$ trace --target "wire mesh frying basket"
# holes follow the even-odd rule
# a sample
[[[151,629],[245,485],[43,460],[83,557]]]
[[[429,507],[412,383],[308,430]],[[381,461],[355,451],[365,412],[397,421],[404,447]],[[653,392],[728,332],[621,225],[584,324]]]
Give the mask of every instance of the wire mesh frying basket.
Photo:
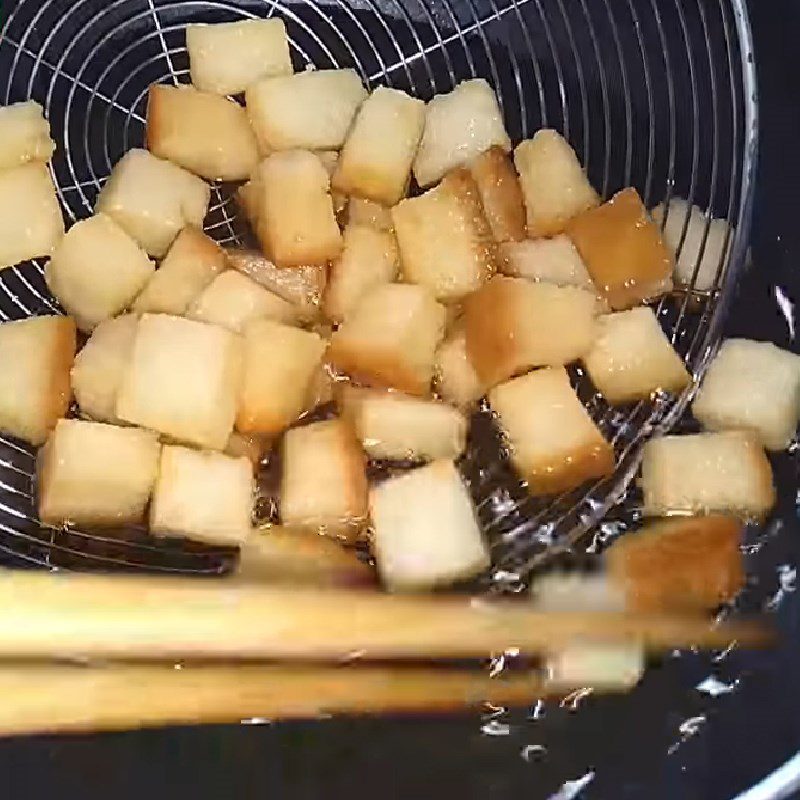
[[[671,215],[682,214],[681,243],[686,239],[689,217],[672,199],[679,196],[707,211],[698,262],[703,258],[712,216],[729,222],[713,286],[699,290],[693,281],[654,305],[662,325],[697,380],[719,339],[721,322],[746,254],[756,154],[757,107],[751,34],[743,0],[272,0],[11,0],[0,33],[0,104],[32,98],[43,104],[59,149],[50,166],[68,225],[91,214],[100,187],[123,152],[144,142],[147,88],[152,82],[189,83],[184,27],[189,22],[215,22],[280,15],[286,23],[295,68],[354,67],[370,89],[381,84],[403,89],[426,100],[469,77],[485,77],[495,88],[514,144],[543,127],[557,128],[568,138],[604,199],[625,186],[635,186],[649,208],[665,201]],[[545,503],[531,499],[511,471],[488,412],[477,412],[463,469],[493,548],[492,585],[512,587],[542,560],[572,546],[602,520],[631,484],[644,440],[676,424],[691,396],[691,388],[679,397],[660,396],[627,408],[610,408],[578,368],[571,374],[586,407],[615,446],[619,466],[613,477]],[[81,569],[124,569],[213,574],[228,568],[233,554],[178,541],[157,542],[140,529],[99,532],[42,527],[35,515],[35,452],[19,441],[0,437],[0,549],[10,564]],[[43,281],[43,260],[0,272],[0,321],[61,311]],[[228,185],[216,184],[205,229],[223,245],[241,244],[247,234]]]

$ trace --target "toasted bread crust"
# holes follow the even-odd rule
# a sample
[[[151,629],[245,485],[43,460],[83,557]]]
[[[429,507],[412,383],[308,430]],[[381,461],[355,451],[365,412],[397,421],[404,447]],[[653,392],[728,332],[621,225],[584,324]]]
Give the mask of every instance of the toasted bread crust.
[[[518,177],[511,161],[505,151],[500,147],[495,145],[472,161],[470,165],[470,171],[479,191],[483,208],[494,239],[498,243],[523,240],[526,235],[525,213],[523,197]]]
[[[599,435],[597,441],[571,452],[567,458],[561,456],[554,459],[542,460],[536,463],[521,463],[515,459],[517,466],[531,493],[538,496],[554,495],[574,489],[590,480],[598,479],[612,475],[615,468],[615,457],[613,447]]]

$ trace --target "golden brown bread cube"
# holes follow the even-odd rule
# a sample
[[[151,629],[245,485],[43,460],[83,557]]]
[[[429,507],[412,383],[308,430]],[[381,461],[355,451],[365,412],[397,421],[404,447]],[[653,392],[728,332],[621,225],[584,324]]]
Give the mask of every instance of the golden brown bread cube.
[[[414,176],[420,187],[427,187],[435,183],[445,174],[455,168],[466,165],[471,159],[493,146],[498,146],[505,152],[510,151],[511,146],[494,90],[485,80],[477,78],[460,82],[451,92],[437,95],[427,104],[424,131],[413,165]]]
[[[543,283],[532,283],[524,279],[496,276],[484,287],[466,299],[464,318],[468,356],[482,382],[488,387],[535,366],[557,366],[567,364],[583,356],[591,347],[596,330],[596,298],[591,292],[572,286],[560,287]]]
[[[156,479],[160,448],[157,435],[151,431],[72,419],[60,419],[39,456],[39,517],[44,524],[59,525],[67,523],[94,525],[121,525],[141,522]]]
[[[651,522],[638,531],[629,533],[617,540],[604,555],[609,580],[624,592],[627,610],[643,613],[687,613],[709,611],[733,599],[743,586],[745,577],[740,542],[744,528],[738,519],[726,516],[707,516]]]
[[[351,422],[364,449],[371,458],[401,461],[414,460],[456,459],[465,451],[468,422],[464,414],[446,403],[407,396],[394,392],[345,386],[343,393],[343,416]]]
[[[671,290],[674,263],[672,255],[662,240],[659,229],[650,218],[636,190],[628,187],[603,205],[585,212],[572,219],[567,226],[567,233],[577,248],[598,290],[613,310],[623,310],[655,298]]]
[[[44,118],[43,109],[38,103],[31,100],[0,107],[0,170],[10,169],[32,162],[48,163],[55,150],[55,144],[51,138],[49,122]]]
[[[594,385],[610,403],[625,403],[649,398],[657,391],[678,393],[691,383],[691,378],[684,363],[665,335],[653,310],[647,306],[598,317],[597,332],[591,348],[582,358]],[[798,370],[798,383],[800,389],[800,370]]]
[[[115,166],[98,197],[95,210],[109,215],[152,256],[161,257],[166,253],[178,233],[188,224],[201,228],[210,202],[210,188],[203,180],[171,162],[158,158],[146,150],[133,148],[127,152]]]
[[[533,495],[550,495],[572,490],[588,481],[612,475],[615,466],[614,451],[585,409],[572,388],[566,371],[562,368],[547,368],[534,371],[495,387],[489,394],[490,405],[506,438],[514,464]]]
[[[268,19],[254,19],[209,25],[193,24],[186,26],[186,46],[188,52],[192,84],[200,90],[221,95],[232,95],[244,92],[246,88],[260,79],[271,76],[289,74],[293,71],[285,25],[281,18],[275,17]]]
[[[131,309],[136,314],[159,313],[182,316],[189,305],[227,265],[224,251],[211,239],[194,226],[188,226],[179,233],[159,267],[134,302]]]
[[[408,284],[388,284],[378,287],[362,298],[361,302],[333,335],[328,354],[329,361],[336,367],[357,380],[371,385],[393,388],[415,395],[426,395],[430,390],[436,349],[444,334],[446,311],[424,287]]]
[[[309,70],[291,75],[265,78],[247,87],[245,95],[247,112],[258,140],[263,155],[275,151],[299,148],[310,150],[336,150],[342,147],[355,115],[368,93],[353,69]]]
[[[234,458],[220,453],[202,452],[183,447],[167,445],[163,447],[150,512],[150,531],[157,535],[181,535],[204,543],[224,545],[238,545],[246,539],[251,529],[251,519],[254,502],[254,488],[251,464],[246,457]]]
[[[460,408],[467,408],[483,396],[487,388],[479,377],[467,354],[466,335],[463,325],[459,325],[437,348],[435,360],[435,382],[436,390],[442,398]]]
[[[155,266],[144,251],[111,217],[99,213],[72,226],[58,245],[45,269],[45,278],[49,289],[67,311],[74,316],[81,330],[90,331],[99,323],[116,315],[128,307],[154,274]]]
[[[64,223],[55,189],[47,166],[41,163],[33,162],[22,166],[0,171],[0,270],[33,258],[49,256],[64,235]]]
[[[148,149],[155,155],[165,159],[209,180],[237,181],[247,179],[260,159],[257,144],[244,108],[236,102],[218,95],[199,91],[195,87],[154,84],[149,88],[146,137]]]
[[[270,155],[259,166],[257,171],[260,196],[260,224],[264,229],[259,235],[266,254],[278,267],[294,267],[308,265],[320,265],[338,256],[342,248],[342,237],[337,223],[329,190],[329,176],[316,154],[300,150],[288,150]]]
[[[437,460],[431,464],[391,478],[371,489],[369,496],[370,515],[374,533],[374,547],[378,570],[386,587],[393,591],[430,589],[475,576],[489,566],[489,553],[481,533],[471,498],[455,465],[450,460]]]
[[[0,323],[0,431],[19,438],[35,446],[41,445],[60,417],[66,413],[71,396],[69,378],[76,347],[76,327],[72,318],[60,316],[43,316]]]
[[[124,315],[101,322],[94,330],[88,341],[77,355],[71,373],[72,389],[82,414],[95,420],[117,424],[116,404],[120,386],[132,353],[139,319],[133,315]]]
[[[410,177],[412,164],[422,133],[425,117],[425,103],[401,91],[385,87],[377,87],[362,105],[348,134],[333,179],[333,187],[346,194],[362,197],[387,205],[393,205],[405,196]]]
[[[334,321],[340,321],[346,318],[358,304],[364,295],[379,285],[390,283],[396,279],[399,266],[398,249],[394,234],[369,227],[350,224],[344,229],[342,253],[332,262],[324,300],[324,310],[327,318]]]
[[[571,218],[598,205],[600,201],[596,192],[592,187],[571,146],[557,131],[544,129],[537,132],[533,138],[521,142],[514,151],[514,160],[519,176],[526,207],[527,233],[532,238],[556,235],[563,232]]]
[[[458,169],[448,174],[438,186],[422,195],[402,201],[391,210],[399,248],[403,275],[406,281],[423,285],[430,289],[438,300],[456,301],[482,286],[495,270],[495,249],[488,223],[484,214],[476,184],[466,169]]]
[[[488,221],[494,239],[497,243],[520,241],[526,238],[526,219],[522,191],[517,174],[511,161],[504,149],[498,146],[493,146],[470,162],[469,167],[472,176],[478,188],[485,215]]]
[[[122,420],[157,431],[176,440],[215,450],[224,450],[231,433],[236,412],[241,368],[241,343],[238,336],[220,327],[168,315],[143,315],[139,322],[132,356],[122,381],[117,400],[116,414]]]
[[[393,231],[393,225],[391,209],[367,199],[355,197],[351,197],[348,202],[348,223],[352,225],[363,225],[384,231]]]
[[[326,342],[317,334],[284,325],[268,319],[250,321],[244,328],[243,345],[243,369],[236,421],[237,431],[249,433],[274,434],[281,432],[298,419],[305,409],[310,383],[324,355]]]
[[[348,540],[355,539],[367,515],[367,480],[365,470],[365,458],[350,426],[342,420],[333,419],[289,430],[284,437],[279,511],[283,524],[308,528]]]
[[[773,508],[775,497],[771,466],[760,443],[752,433],[736,431],[678,436],[663,436],[650,440],[644,447],[640,483],[644,497],[643,511],[651,516],[690,515],[701,513],[727,513],[749,518],[761,519]]]
[[[596,292],[595,286],[579,253],[568,237],[563,234],[547,239],[545,238],[503,243],[498,248],[498,264],[501,271],[508,276],[521,278],[564,286],[576,286]]]

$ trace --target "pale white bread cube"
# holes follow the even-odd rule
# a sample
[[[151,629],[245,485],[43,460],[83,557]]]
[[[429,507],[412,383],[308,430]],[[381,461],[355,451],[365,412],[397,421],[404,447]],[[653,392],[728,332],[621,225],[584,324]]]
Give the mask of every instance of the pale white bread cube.
[[[32,162],[48,163],[55,150],[55,144],[51,138],[49,122],[44,118],[43,107],[34,101],[30,100],[0,107],[0,170],[10,169]]]
[[[758,439],[751,433],[740,430],[679,436],[662,436],[651,440],[644,447],[640,483],[643,494],[643,510],[649,516],[689,515],[703,513],[728,513],[761,520],[771,509],[776,501],[771,466]]]
[[[782,450],[787,448],[793,439],[800,416],[800,356],[780,348],[771,343],[742,339],[729,339],[723,343],[708,369],[692,406],[693,416],[711,431],[734,429],[753,431],[768,450]]]
[[[397,277],[399,262],[397,243],[392,233],[365,226],[349,224],[344,230],[342,253],[332,262],[323,305],[327,319],[340,321],[346,318],[358,304],[364,295],[376,287],[394,281]]]
[[[352,377],[369,385],[393,388],[415,395],[428,395],[433,375],[436,348],[444,336],[446,311],[424,287],[408,284],[388,284],[378,287],[365,296],[332,337],[327,359],[336,367]]]
[[[714,218],[695,205],[691,205],[681,198],[674,198],[669,201],[668,214],[664,202],[651,211],[653,219],[662,229],[662,236],[665,243],[675,255],[675,282],[685,286],[692,285],[696,290],[707,291],[716,288],[721,280],[726,266],[724,259],[727,246],[732,240],[735,232],[725,219]],[[692,281],[698,260],[700,264],[696,278]]]
[[[71,396],[69,376],[76,350],[76,327],[72,318],[60,316],[42,316],[0,323],[0,428],[2,432],[19,438],[35,446],[41,445],[59,418],[67,412]]]
[[[494,91],[487,81],[476,78],[459,83],[451,92],[435,96],[427,105],[423,135],[413,165],[414,176],[420,187],[427,187],[435,183],[448,172],[457,167],[466,165],[469,161],[491,147],[497,145],[505,152],[511,151],[511,143],[505,128],[502,115]]]
[[[665,335],[653,310],[647,306],[598,317],[594,342],[582,359],[595,386],[610,403],[626,403],[650,398],[655,392],[662,391],[678,394],[692,382],[684,363]],[[798,390],[800,394],[800,369],[796,368]]]
[[[545,660],[544,667],[547,687],[554,691],[561,689],[565,691],[585,687],[607,691],[627,691],[633,688],[644,675],[646,664],[644,647],[636,643],[610,643],[584,641],[567,646],[558,652],[550,654]]]
[[[94,330],[90,338],[77,355],[71,373],[72,389],[82,414],[95,420],[117,424],[116,404],[120,386],[131,357],[139,321],[135,315],[124,315],[101,322]]]
[[[271,437],[255,434],[244,434],[234,431],[231,435],[224,450],[224,454],[237,458],[247,458],[253,469],[254,473],[258,472],[261,463],[273,443]]]
[[[236,333],[241,333],[246,323],[253,319],[266,318],[292,325],[298,322],[298,314],[295,306],[268,290],[238,271],[228,270],[218,275],[189,306],[186,313],[188,318],[221,326]]]
[[[325,340],[315,333],[298,329],[267,319],[258,319],[250,322],[244,327],[243,346],[243,367],[236,422],[237,431],[248,433],[278,434],[298,419],[305,409],[310,384],[322,360],[326,346]]]
[[[401,91],[386,87],[377,87],[361,106],[345,142],[333,179],[333,186],[343,193],[366,198],[385,205],[393,205],[405,196],[411,173],[412,164],[423,130],[425,118],[425,103]]]
[[[373,545],[379,572],[386,587],[393,591],[429,589],[475,576],[489,566],[489,553],[481,533],[471,498],[455,465],[450,460],[437,460],[431,464],[392,478],[371,489],[369,496],[370,517],[374,533]]]
[[[60,419],[39,456],[39,518],[44,524],[59,525],[67,523],[91,525],[121,525],[141,522],[156,479],[161,446],[154,432],[128,427],[117,427],[101,423],[69,419]]]
[[[466,335],[463,326],[459,326],[438,347],[435,358],[435,384],[437,391],[442,398],[460,408],[468,408],[485,394],[486,387],[477,374],[467,354]]]
[[[160,313],[180,316],[185,313],[188,306],[227,266],[225,252],[211,239],[193,226],[188,226],[179,233],[159,267],[134,302],[131,309],[135,314]]]
[[[586,267],[577,250],[568,237],[564,235],[559,235],[552,238],[529,239],[501,244],[498,249],[498,265],[501,271],[508,276],[521,278],[564,286],[577,286],[595,292],[595,287]]]
[[[299,148],[310,150],[337,150],[342,147],[353,120],[367,93],[357,73],[351,69],[314,70],[263,79],[248,87],[245,93],[247,112],[263,155],[274,151]]]
[[[171,162],[158,158],[144,149],[131,149],[118,161],[98,197],[95,210],[109,215],[152,256],[161,257],[166,253],[177,235],[185,226],[192,225],[201,228],[210,202],[210,187],[200,178]]]
[[[165,159],[209,180],[239,181],[248,178],[259,161],[258,147],[244,107],[232,100],[218,95],[199,91],[195,87],[154,84],[149,88],[146,136],[148,149],[155,155]]]
[[[30,163],[22,166],[0,171],[0,270],[34,258],[49,256],[53,251],[64,235],[64,222],[55,189],[47,166],[40,163]]]
[[[482,382],[489,387],[535,366],[560,366],[579,359],[591,348],[596,332],[596,299],[593,293],[574,286],[561,287],[543,283],[533,283],[524,279],[496,276],[486,286],[466,299],[464,318],[468,356]]]
[[[599,197],[592,187],[571,146],[557,131],[544,129],[537,132],[533,138],[522,142],[515,149],[514,158],[525,200],[528,236],[534,238],[562,233],[570,219],[582,212],[599,205]]]
[[[550,495],[572,490],[588,481],[612,475],[615,465],[614,450],[589,415],[571,386],[567,372],[561,367],[537,370],[495,387],[489,394],[489,402],[508,445],[512,461],[533,495]]]
[[[385,231],[393,231],[393,222],[390,208],[363,198],[351,197],[348,202],[348,223],[354,225],[364,225]]]
[[[294,267],[308,265],[320,265],[338,256],[342,248],[342,237],[337,223],[329,190],[329,178],[324,166],[315,154],[301,150],[289,150],[269,155],[258,167],[258,185],[261,192],[260,209],[261,242],[267,256],[279,267]]]
[[[280,17],[267,19],[255,19],[210,25],[194,24],[186,26],[186,45],[189,57],[191,83],[200,90],[221,95],[232,95],[244,92],[248,86],[265,77],[291,74],[293,70],[285,24]]]
[[[371,458],[400,461],[432,461],[438,459],[456,459],[465,451],[468,422],[466,416],[458,410],[445,403],[406,396],[399,393],[353,387],[346,387],[343,393],[343,415],[351,422],[364,449]]]
[[[439,300],[456,301],[482,286],[495,270],[495,247],[474,180],[466,169],[457,169],[446,176],[438,186],[422,195],[402,201],[391,210],[399,248],[403,275],[406,281],[427,286]]]
[[[150,511],[150,531],[157,535],[181,535],[200,542],[223,545],[239,545],[249,536],[255,495],[251,463],[244,457],[234,458],[220,453],[202,452],[183,447],[166,445],[162,450],[158,473]]]
[[[472,176],[478,188],[485,215],[495,241],[499,243],[523,240],[526,236],[526,217],[522,191],[518,177],[511,160],[503,148],[495,145],[471,161],[469,167]]]
[[[73,225],[55,249],[45,269],[45,279],[49,289],[67,311],[74,316],[81,330],[91,331],[97,324],[118,314],[130,305],[155,272],[155,265],[132,237],[109,216],[99,213]]]
[[[332,419],[289,430],[284,437],[279,511],[283,524],[308,528],[348,540],[356,537],[366,518],[367,512],[367,482],[363,452],[349,424],[339,419]]]
[[[531,588],[532,600],[537,610],[547,613],[575,612],[623,612],[626,608],[626,593],[603,573],[584,574],[580,573],[563,573],[555,572],[536,578]]]
[[[224,450],[231,433],[236,412],[241,369],[241,343],[238,336],[220,327],[168,315],[143,315],[139,323],[132,356],[122,381],[117,400],[116,414],[121,420],[157,431],[176,440],[215,450]]]

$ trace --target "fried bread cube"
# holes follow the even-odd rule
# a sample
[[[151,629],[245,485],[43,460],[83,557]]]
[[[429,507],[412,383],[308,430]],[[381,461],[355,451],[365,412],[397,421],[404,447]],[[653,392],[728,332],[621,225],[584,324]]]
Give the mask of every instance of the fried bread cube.
[[[444,400],[460,408],[467,408],[485,394],[486,388],[476,372],[467,354],[466,333],[461,324],[442,342],[436,352],[435,361],[435,383],[437,391]]]
[[[72,389],[82,414],[95,420],[117,424],[116,404],[120,386],[132,354],[138,323],[137,317],[133,315],[124,315],[101,322],[76,357],[71,373]]]
[[[525,201],[528,236],[532,238],[557,235],[565,231],[568,223],[575,216],[599,205],[599,197],[592,187],[571,146],[557,131],[544,129],[537,132],[533,138],[521,142],[514,151],[514,158]]]
[[[258,168],[258,182],[261,193],[260,206],[261,213],[260,222],[264,227],[262,243],[269,258],[279,267],[291,267],[322,264],[338,256],[342,248],[342,237],[337,223],[329,190],[329,177],[319,158],[312,153],[300,150],[289,150],[269,155]]]
[[[624,591],[603,572],[594,573],[572,572],[551,572],[535,579],[531,588],[533,603],[538,610],[546,613],[561,612],[621,612],[626,610],[626,599]]]
[[[0,431],[19,438],[35,446],[42,445],[57,421],[67,411],[71,395],[69,377],[76,349],[76,327],[72,318],[61,316],[42,316],[0,323]]]
[[[237,181],[247,179],[259,161],[258,147],[244,108],[236,102],[218,95],[199,91],[193,87],[155,84],[149,88],[146,137],[148,149],[154,154],[209,180]]]
[[[788,447],[794,436],[800,416],[800,356],[779,348],[772,343],[741,339],[730,339],[725,341],[709,367],[691,409],[695,418],[712,431],[731,429],[749,430],[755,433],[768,450],[782,450]]]
[[[260,213],[260,194],[257,181],[255,183],[252,178],[239,186],[235,193],[236,203],[244,215],[254,232],[258,233]]]
[[[99,323],[116,315],[129,306],[155,272],[155,265],[137,243],[109,216],[99,213],[72,226],[58,245],[45,269],[45,278],[49,289],[67,311],[74,316],[80,329],[90,331]]]
[[[425,103],[397,89],[377,87],[361,106],[345,142],[333,179],[333,187],[346,194],[362,197],[387,205],[393,205],[405,196],[410,177],[412,163],[423,131],[425,116]]]
[[[490,405],[506,438],[514,464],[533,495],[550,495],[572,490],[588,481],[612,475],[615,466],[614,451],[585,409],[572,388],[566,371],[562,368],[547,368],[534,371],[495,387],[489,394]]]
[[[580,214],[569,222],[567,232],[580,254],[597,288],[613,310],[623,310],[658,297],[672,289],[673,257],[663,242],[658,228],[650,218],[636,190],[628,187],[603,205]]]
[[[394,477],[371,489],[369,496],[370,515],[374,533],[374,549],[379,572],[386,587],[393,591],[430,589],[474,576],[489,566],[489,554],[478,524],[471,498],[455,465],[450,460],[437,460],[431,464]]]
[[[575,687],[591,686],[593,690],[614,691],[627,691],[635,687],[644,674],[646,666],[645,651],[642,645],[638,643],[579,642],[567,646],[557,652],[549,654],[544,665],[547,687],[552,691],[574,691]]]
[[[188,224],[201,228],[210,202],[210,188],[203,180],[180,167],[157,157],[144,149],[131,149],[116,164],[98,197],[95,210],[109,215],[152,256],[161,257],[166,253],[178,233]]]
[[[428,287],[438,300],[456,301],[482,286],[495,270],[495,249],[488,223],[484,215],[477,187],[467,169],[459,169],[447,175],[438,186],[422,195],[402,201],[391,210],[399,248],[403,275],[406,281]]]
[[[494,90],[484,79],[476,78],[459,83],[451,92],[437,95],[427,104],[423,136],[413,164],[414,175],[420,187],[427,187],[435,183],[448,172],[467,163],[484,151],[495,145],[507,153],[511,148],[511,142],[505,129],[503,119]]]
[[[488,387],[532,367],[564,365],[580,358],[590,349],[596,332],[596,298],[591,292],[572,286],[560,287],[543,283],[533,283],[522,279],[496,276],[484,287],[466,299],[464,317],[468,357],[482,382]]]
[[[771,466],[760,443],[752,433],[739,431],[676,436],[663,436],[650,440],[644,447],[640,483],[644,497],[644,512],[651,516],[690,515],[704,513],[727,513],[755,519],[763,518],[773,507],[775,498]]]
[[[227,266],[225,252],[212,240],[195,227],[187,226],[178,235],[158,269],[152,276],[132,305],[131,309],[135,314],[158,313],[180,316],[185,313],[188,306]]]
[[[51,138],[49,122],[44,118],[43,107],[34,101],[30,100],[0,107],[0,170],[10,169],[32,162],[48,163],[55,150],[55,144]]]
[[[604,558],[609,581],[625,593],[626,609],[641,613],[686,613],[710,611],[731,600],[743,588],[745,577],[740,543],[744,528],[738,519],[726,516],[709,516],[692,518],[666,520],[649,523],[640,530],[621,537],[606,551]]]
[[[166,315],[143,315],[140,319],[131,359],[122,381],[117,400],[116,414],[122,420],[155,430],[176,440],[221,451],[228,442],[236,413],[241,367],[241,342],[236,335],[220,327]]]
[[[234,95],[244,92],[250,85],[263,78],[279,75],[289,75],[293,71],[285,25],[281,18],[274,17],[269,19],[254,19],[209,25],[201,24],[191,24],[186,27],[186,43],[189,59],[191,80],[193,85],[202,91],[225,95]]]
[[[333,365],[350,376],[367,384],[397,389],[415,395],[426,395],[430,390],[436,349],[444,334],[446,311],[424,287],[407,284],[385,284],[366,294],[352,313],[332,336],[328,357]]]
[[[367,199],[355,197],[351,197],[348,202],[348,223],[352,225],[365,225],[379,230],[391,232],[393,228],[391,209]]]
[[[350,224],[344,229],[342,254],[332,262],[324,302],[324,308],[327,318],[336,321],[341,321],[349,315],[365,294],[379,285],[391,283],[397,276],[399,264],[397,243],[393,234],[369,227]]]
[[[46,165],[35,162],[18,167],[0,171],[0,270],[34,258],[49,256],[63,237],[65,228],[54,185]]]
[[[247,458],[234,458],[220,453],[202,452],[185,447],[166,445],[162,450],[150,513],[150,531],[157,535],[181,535],[204,543],[224,545],[239,545],[250,535],[254,498],[254,488],[251,464]]]
[[[263,156],[274,151],[300,148],[310,150],[336,150],[342,147],[356,113],[367,96],[367,92],[356,72],[351,69],[306,70],[292,75],[265,78],[247,87],[245,95],[247,111]]]
[[[305,409],[310,384],[325,353],[326,341],[315,333],[298,329],[267,319],[257,319],[245,324],[243,340],[243,370],[236,423],[237,431],[248,433],[278,434],[299,418]]]
[[[160,447],[157,435],[151,431],[72,419],[60,419],[39,456],[39,517],[44,524],[59,525],[68,523],[92,525],[121,525],[141,522],[157,476]]]
[[[559,235],[552,238],[532,239],[503,243],[498,248],[498,264],[501,271],[508,276],[521,278],[564,286],[577,286],[595,292],[595,286],[579,253],[568,237],[564,235]]]
[[[626,403],[638,400],[646,400],[659,390],[677,394],[692,382],[684,363],[665,335],[652,309],[643,307],[598,317],[596,335],[591,348],[582,358],[594,384],[609,403]],[[798,387],[800,391],[800,368],[797,372]]]
[[[309,528],[347,540],[355,539],[367,515],[367,481],[365,469],[365,458],[350,426],[342,420],[333,419],[289,430],[284,437],[281,485],[279,503],[282,524]]]
[[[508,155],[501,147],[495,145],[471,161],[469,165],[470,172],[478,188],[485,215],[488,221],[494,240],[498,243],[520,241],[526,238],[526,218],[522,192],[518,176]]]

